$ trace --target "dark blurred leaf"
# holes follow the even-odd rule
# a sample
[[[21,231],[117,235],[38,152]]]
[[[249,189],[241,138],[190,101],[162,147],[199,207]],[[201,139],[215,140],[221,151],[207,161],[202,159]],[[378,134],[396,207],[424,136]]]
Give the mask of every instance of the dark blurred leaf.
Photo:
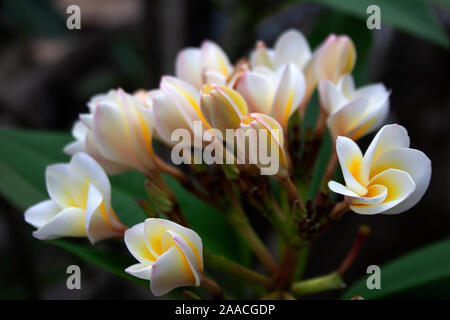
[[[367,29],[365,20],[370,16],[366,12],[369,5],[379,5],[381,12],[382,28],[384,23],[392,26],[398,29],[423,38],[445,47],[449,47],[449,39],[442,27],[440,26],[427,1],[423,0],[410,0],[406,1],[394,0],[347,0],[343,1],[329,0],[309,0],[312,2],[318,3],[354,16],[363,19],[360,28]]]
[[[57,13],[49,1],[45,0],[3,0],[3,10],[2,14],[5,15],[5,21],[14,26],[25,31],[33,36],[38,36],[49,37],[60,36],[68,30],[66,27],[64,19]]]
[[[369,275],[364,277],[351,286],[344,294],[342,298],[347,299],[357,295],[360,295],[366,299],[397,298],[439,298],[441,299],[450,298],[450,238],[412,252],[393,261],[381,267],[381,290],[371,290],[367,289],[366,282]]]
[[[91,263],[99,267],[120,277],[148,286],[148,281],[142,280],[128,274],[123,271],[131,265],[136,263],[131,255],[130,256],[99,250],[93,246],[83,244],[77,241],[61,239],[57,240],[51,240],[46,242],[61,248],[73,254],[78,257]]]
[[[2,177],[0,181],[0,193],[20,209],[24,209],[39,201],[44,200],[47,196],[44,175],[45,169],[50,163],[67,161],[68,157],[62,153],[62,146],[71,140],[68,135],[43,132],[38,133],[31,131],[4,128],[0,128],[0,147],[2,151],[0,154],[0,173]]]

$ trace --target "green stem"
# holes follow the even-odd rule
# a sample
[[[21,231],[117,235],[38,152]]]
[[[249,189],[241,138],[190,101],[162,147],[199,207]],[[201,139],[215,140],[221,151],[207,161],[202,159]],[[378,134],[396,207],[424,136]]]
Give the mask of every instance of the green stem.
[[[213,255],[209,252],[205,250],[204,255],[205,264],[209,267],[213,269],[225,272],[233,275],[244,280],[260,286],[266,288],[273,288],[273,280],[266,276],[254,271],[249,269],[222,256]]]
[[[296,297],[299,297],[312,294],[317,293],[324,291],[339,289],[343,288],[343,283],[342,278],[338,272],[332,272],[332,273],[317,277],[297,282],[293,284],[291,291]]]
[[[295,279],[301,279],[305,271],[307,264],[309,253],[309,245],[304,246],[299,252],[299,259],[295,275]]]
[[[278,266],[272,255],[269,251],[265,245],[256,233],[250,224],[247,217],[243,211],[238,208],[232,211],[228,215],[229,219],[231,223],[234,227],[245,240],[249,246],[261,262],[271,274],[276,274],[278,270]]]

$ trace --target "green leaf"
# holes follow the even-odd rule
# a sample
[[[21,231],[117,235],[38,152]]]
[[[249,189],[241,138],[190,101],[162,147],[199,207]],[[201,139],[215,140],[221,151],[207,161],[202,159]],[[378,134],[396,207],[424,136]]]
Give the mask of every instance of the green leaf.
[[[441,298],[450,298],[450,238],[422,248],[405,255],[381,267],[381,290],[375,289],[369,290],[366,285],[366,280],[370,275],[365,276],[350,287],[343,295],[342,299],[348,299],[357,295],[360,295],[366,299],[397,298]]]
[[[406,1],[394,0],[344,0],[340,1],[332,0],[309,0],[311,1],[326,6],[362,19],[359,28],[367,30],[366,21],[369,15],[366,11],[369,5],[379,5],[381,13],[381,25],[382,29],[384,23],[398,29],[423,38],[448,48],[449,46],[449,39],[442,27],[440,26],[427,1],[423,0],[410,0]]]

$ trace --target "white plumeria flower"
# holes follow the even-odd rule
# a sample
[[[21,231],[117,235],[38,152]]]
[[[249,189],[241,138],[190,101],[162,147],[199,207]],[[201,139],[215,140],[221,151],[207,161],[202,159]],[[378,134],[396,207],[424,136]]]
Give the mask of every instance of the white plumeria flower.
[[[263,113],[269,115],[278,121],[284,129],[286,127],[290,116],[297,110],[304,96],[306,88],[305,78],[300,68],[295,63],[289,63],[280,66],[275,72],[265,67],[258,67],[251,71],[243,72],[237,81],[236,86],[236,90],[241,93],[247,102],[250,112],[254,112]]]
[[[201,239],[197,233],[192,230],[165,219],[149,218],[127,230],[124,237],[125,243],[129,251],[140,263],[131,266],[124,271],[141,279],[150,280],[150,287],[153,293],[157,296],[163,295],[178,287],[185,286],[199,286],[201,281],[201,275],[203,271],[203,248]]]
[[[201,121],[203,128],[211,128],[203,116],[200,107],[200,94],[198,90],[187,82],[171,76],[164,76],[161,81],[159,90],[154,95],[152,100],[153,106],[153,111],[155,122],[155,128],[160,138],[169,145],[174,145],[178,141],[172,141],[171,136],[175,129],[184,129],[188,130],[193,134],[197,134],[194,131],[194,121]]]
[[[252,51],[250,55],[250,61],[252,68],[263,66],[275,71],[280,67],[288,63],[292,63],[296,65],[302,70],[311,57],[311,49],[304,35],[296,29],[289,29],[282,33],[277,39],[273,49],[266,48],[263,42],[258,41],[255,50]]]
[[[77,141],[65,146],[64,152],[70,154],[83,149],[99,162],[109,174],[117,174],[127,170],[134,169],[146,173],[156,169],[156,158],[152,146],[153,116],[151,105],[142,101],[142,93],[138,92],[135,96],[125,93],[122,89],[111,90],[106,94],[95,95],[88,104],[91,113],[80,115],[80,120],[75,124],[72,132]],[[155,93],[150,91],[149,95]]]
[[[399,125],[385,125],[376,135],[363,156],[357,144],[352,140],[346,137],[338,136],[336,143],[336,149],[346,186],[331,180],[328,185],[331,190],[344,196],[348,199],[351,211],[362,214],[396,214],[404,212],[414,206],[422,197],[428,187],[431,175],[431,161],[424,153],[418,150],[409,148],[410,140],[406,129]]]
[[[199,90],[204,83],[211,83],[221,85],[225,85],[233,72],[233,67],[224,51],[214,42],[207,40],[202,43],[200,48],[189,47],[180,51],[176,59],[175,73],[177,77],[189,83],[198,90]]]
[[[69,164],[56,164],[46,167],[46,180],[47,190],[51,199],[43,201],[29,208],[25,213],[25,221],[38,229],[32,233],[37,238],[43,240],[53,239],[63,237],[88,237],[92,243],[111,237],[121,237],[126,227],[119,220],[111,207],[111,187],[107,176],[103,169],[95,160],[85,153],[75,153]]]
[[[353,76],[346,74],[335,84],[328,80],[322,81],[319,85],[319,93],[321,105],[328,114],[327,123],[330,130],[333,136],[346,136],[354,140],[356,140],[378,128],[387,117],[389,110],[389,97],[390,93],[383,84],[375,84],[367,85],[356,90],[354,85]]]

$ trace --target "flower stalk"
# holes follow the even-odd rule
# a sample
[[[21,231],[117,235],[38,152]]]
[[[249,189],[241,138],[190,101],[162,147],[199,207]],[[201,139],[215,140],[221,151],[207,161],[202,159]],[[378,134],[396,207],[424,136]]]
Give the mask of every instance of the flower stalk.
[[[337,271],[321,276],[297,282],[292,285],[291,292],[294,296],[298,298],[307,295],[309,295],[325,291],[332,290],[341,289],[345,286],[339,273]]]
[[[249,269],[243,266],[224,257],[225,256],[214,255],[208,251],[204,250],[204,260],[207,267],[220,271],[231,274],[241,279],[249,282],[256,285],[269,289],[273,287],[274,281],[270,278],[264,275]]]

